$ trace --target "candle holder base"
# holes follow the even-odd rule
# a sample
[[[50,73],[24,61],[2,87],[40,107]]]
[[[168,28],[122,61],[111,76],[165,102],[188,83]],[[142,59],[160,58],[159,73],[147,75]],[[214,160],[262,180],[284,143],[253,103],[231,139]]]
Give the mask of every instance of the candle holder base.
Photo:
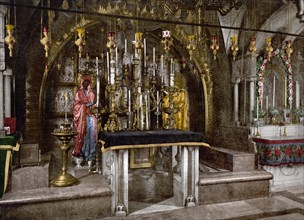
[[[51,185],[59,187],[62,187],[71,186],[79,183],[79,180],[73,176],[69,173],[63,173],[61,174],[56,177],[51,181]]]

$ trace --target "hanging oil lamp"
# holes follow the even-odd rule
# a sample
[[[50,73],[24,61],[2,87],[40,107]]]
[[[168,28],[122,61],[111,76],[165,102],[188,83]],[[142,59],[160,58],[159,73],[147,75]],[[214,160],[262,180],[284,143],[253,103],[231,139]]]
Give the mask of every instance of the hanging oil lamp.
[[[40,40],[40,42],[44,47],[45,53],[45,57],[48,57],[49,47],[50,43],[50,39],[48,35],[48,32],[46,28],[44,28],[43,33],[44,37]]]
[[[109,50],[111,59],[112,61],[114,58],[114,51],[116,47],[115,40],[115,32],[108,32],[107,37],[108,35],[108,41],[106,45]]]
[[[79,57],[81,57],[81,54],[83,50],[83,48],[85,44],[85,29],[81,28],[78,28],[77,31],[78,38],[75,42],[75,43],[78,48],[79,53]]]
[[[189,35],[188,38],[189,44],[188,42],[187,48],[189,52],[190,60],[191,61],[193,57],[193,53],[195,49],[196,51],[196,46],[194,41],[195,37],[194,35]]]
[[[237,44],[237,38],[238,37],[235,36],[231,37],[231,44],[232,42],[231,49],[233,57],[233,61],[235,61],[237,53],[239,49],[238,45]]]
[[[13,35],[14,25],[8,24],[6,26],[7,31],[7,35],[4,39],[4,41],[8,46],[9,52],[9,56],[12,57],[13,55],[13,46],[15,42],[15,39]]]
[[[217,56],[217,52],[219,49],[218,41],[218,37],[216,35],[212,35],[211,38],[212,45],[211,43],[210,48],[212,51],[214,60],[216,60]]]
[[[255,55],[256,49],[256,39],[257,38],[254,37],[250,38],[250,43],[249,50],[253,61]]]
[[[267,60],[270,61],[271,55],[272,57],[273,47],[271,45],[271,39],[272,41],[271,37],[266,37],[265,41],[266,45],[266,48],[265,49],[267,53]]]
[[[291,46],[292,46],[292,42],[293,41],[289,40],[285,42],[286,44],[285,52],[286,52],[289,63],[291,59],[291,55],[293,52],[293,50]]]

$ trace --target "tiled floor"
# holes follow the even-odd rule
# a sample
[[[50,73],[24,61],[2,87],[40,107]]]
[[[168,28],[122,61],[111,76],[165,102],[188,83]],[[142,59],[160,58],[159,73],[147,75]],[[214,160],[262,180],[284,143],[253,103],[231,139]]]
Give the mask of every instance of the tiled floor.
[[[272,196],[267,198],[259,198],[232,202],[204,205],[185,209],[181,208],[169,211],[157,212],[153,213],[153,209],[161,208],[162,204],[147,207],[141,206],[146,209],[143,209],[135,212],[126,217],[117,217],[103,218],[106,219],[133,219],[137,220],[142,219],[164,219],[177,220],[181,219],[186,220],[222,219],[245,220],[257,219],[260,220],[304,220],[304,187],[295,187],[278,192],[272,193]],[[167,208],[175,208],[163,205],[163,210],[167,210]],[[145,212],[147,214],[140,214]]]

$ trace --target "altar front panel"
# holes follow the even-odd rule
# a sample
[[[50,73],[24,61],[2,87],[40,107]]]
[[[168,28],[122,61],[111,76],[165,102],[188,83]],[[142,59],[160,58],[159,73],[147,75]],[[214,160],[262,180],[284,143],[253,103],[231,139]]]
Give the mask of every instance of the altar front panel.
[[[256,141],[258,153],[260,157],[259,162],[261,165],[276,166],[287,164],[304,164],[304,137],[275,137],[271,138],[251,138],[255,143]]]

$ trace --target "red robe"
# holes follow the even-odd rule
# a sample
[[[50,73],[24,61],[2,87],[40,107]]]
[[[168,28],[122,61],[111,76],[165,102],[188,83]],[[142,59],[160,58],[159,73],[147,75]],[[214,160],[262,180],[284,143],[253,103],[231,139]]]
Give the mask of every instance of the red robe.
[[[81,150],[84,142],[84,138],[86,134],[86,114],[90,115],[88,116],[93,116],[93,115],[90,111],[94,106],[87,107],[86,104],[91,103],[95,102],[94,101],[95,96],[92,90],[90,84],[88,87],[88,93],[87,97],[84,91],[83,86],[76,92],[74,102],[73,117],[74,115],[73,122],[75,130],[79,133],[75,136],[75,146],[72,155],[78,157],[82,156],[81,155]],[[94,136],[96,140],[97,130],[97,121],[95,117],[94,120]],[[82,80],[81,84],[81,86],[83,82]]]

